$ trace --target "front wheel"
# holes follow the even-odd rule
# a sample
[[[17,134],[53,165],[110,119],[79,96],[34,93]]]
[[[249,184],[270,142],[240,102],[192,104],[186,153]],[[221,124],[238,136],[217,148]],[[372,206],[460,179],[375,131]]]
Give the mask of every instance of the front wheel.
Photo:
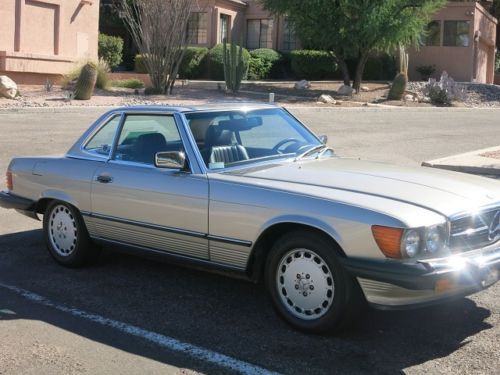
[[[43,223],[44,236],[47,248],[51,256],[60,264],[69,267],[78,267],[94,261],[98,255],[98,250],[92,243],[82,218],[77,209],[70,205],[62,202],[54,201],[47,208],[44,214]]]
[[[266,283],[276,310],[288,323],[301,330],[312,333],[319,333],[335,331],[344,327],[353,315],[353,309],[359,309],[359,303],[361,299],[359,287],[351,276],[347,274],[339,261],[335,250],[330,242],[321,236],[309,232],[288,233],[276,242],[271,251],[266,267]]]

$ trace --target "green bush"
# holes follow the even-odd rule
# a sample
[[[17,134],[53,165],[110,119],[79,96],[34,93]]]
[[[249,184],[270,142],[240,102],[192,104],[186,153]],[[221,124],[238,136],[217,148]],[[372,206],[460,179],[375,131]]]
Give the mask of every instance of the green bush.
[[[134,65],[134,71],[138,73],[148,73],[147,66],[146,68],[144,56],[140,54],[138,54],[135,56]]]
[[[495,71],[498,73],[500,73],[500,52],[499,50],[496,54]]]
[[[255,80],[272,78],[273,74],[273,70],[277,70],[277,66],[281,59],[281,54],[273,49],[261,48],[263,49],[257,49],[250,52],[251,58],[250,57],[249,67],[248,78]]]
[[[121,63],[122,59],[123,46],[124,44],[123,39],[119,37],[106,35],[100,33],[98,37],[98,52],[99,58],[107,62],[108,66],[112,68],[117,66]]]
[[[298,79],[318,80],[330,78],[333,78],[337,69],[337,65],[334,61],[332,56],[329,52],[313,50],[296,50],[290,52],[291,69],[294,76]]]
[[[203,77],[204,73],[204,61],[209,51],[208,48],[202,47],[188,47],[185,52],[184,56],[179,69],[179,74],[180,78],[187,79],[195,79]]]
[[[110,72],[109,66],[104,60],[100,59],[98,63],[94,63],[97,68],[97,76],[96,87],[100,89],[105,89],[108,87],[109,81],[108,73]],[[72,70],[64,76],[63,81],[63,87],[68,85],[73,81],[77,80],[83,67],[88,63],[93,61],[87,60],[83,60],[85,61],[78,62]]]
[[[144,82],[136,78],[129,78],[131,79],[111,80],[109,85],[112,87],[117,87],[135,89],[143,88],[144,86]]]
[[[208,52],[207,59],[208,77],[213,80],[224,80],[224,75],[223,52],[223,44],[217,44]],[[245,71],[245,74],[243,75],[243,79],[247,79],[248,73],[249,63],[250,57],[250,53],[244,47],[242,54]]]
[[[249,62],[248,79],[251,80],[260,80],[265,78],[269,70],[268,66],[267,66],[266,62],[259,58],[251,56]]]

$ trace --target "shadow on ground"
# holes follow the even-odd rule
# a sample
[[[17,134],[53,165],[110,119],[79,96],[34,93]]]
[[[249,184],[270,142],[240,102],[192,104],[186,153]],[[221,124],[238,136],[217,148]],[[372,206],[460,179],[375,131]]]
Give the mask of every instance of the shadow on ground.
[[[280,372],[303,374],[395,372],[437,358],[445,357],[467,344],[465,339],[492,326],[485,322],[491,312],[468,299],[461,299],[442,306],[403,312],[381,312],[369,309],[356,326],[349,331],[337,336],[318,336],[302,334],[290,328],[275,315],[262,286],[211,274],[105,251],[96,265],[82,269],[66,269],[55,264],[49,256],[43,244],[41,231],[37,230],[0,236],[0,282],[29,290],[59,303],[128,323]],[[161,350],[138,344],[136,340],[111,340],[101,333],[101,327],[83,329],[71,319],[51,318],[51,314],[37,314],[37,308],[20,317],[24,319],[43,319],[48,323],[105,344],[162,362],[167,358]],[[190,363],[169,363],[171,365],[193,368]]]

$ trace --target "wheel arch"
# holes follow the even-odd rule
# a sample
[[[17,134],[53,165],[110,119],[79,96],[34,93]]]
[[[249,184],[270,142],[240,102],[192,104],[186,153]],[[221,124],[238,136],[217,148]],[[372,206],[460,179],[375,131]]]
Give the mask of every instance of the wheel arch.
[[[301,230],[311,232],[323,237],[332,244],[332,247],[340,256],[345,257],[346,255],[342,248],[342,239],[339,233],[333,228],[327,224],[315,219],[293,217],[289,217],[272,221],[265,226],[257,238],[252,249],[247,265],[247,272],[250,279],[256,282],[262,278],[266,260],[271,248],[275,241],[287,233],[295,232]]]
[[[74,207],[78,210],[80,210],[79,206],[75,199],[68,194],[63,192],[54,190],[49,190],[51,191],[46,191],[42,193],[40,198],[37,202],[36,209],[36,213],[43,214],[48,206],[52,201],[58,201],[69,204]]]

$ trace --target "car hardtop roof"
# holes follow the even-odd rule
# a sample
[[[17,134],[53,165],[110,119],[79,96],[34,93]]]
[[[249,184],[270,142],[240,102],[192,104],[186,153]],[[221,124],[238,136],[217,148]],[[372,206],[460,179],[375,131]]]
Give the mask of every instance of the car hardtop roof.
[[[197,112],[215,110],[213,111],[228,110],[248,110],[278,108],[278,106],[272,104],[253,102],[224,102],[220,103],[210,103],[201,105],[185,106],[142,105],[115,108],[111,112],[175,112],[180,113]]]

